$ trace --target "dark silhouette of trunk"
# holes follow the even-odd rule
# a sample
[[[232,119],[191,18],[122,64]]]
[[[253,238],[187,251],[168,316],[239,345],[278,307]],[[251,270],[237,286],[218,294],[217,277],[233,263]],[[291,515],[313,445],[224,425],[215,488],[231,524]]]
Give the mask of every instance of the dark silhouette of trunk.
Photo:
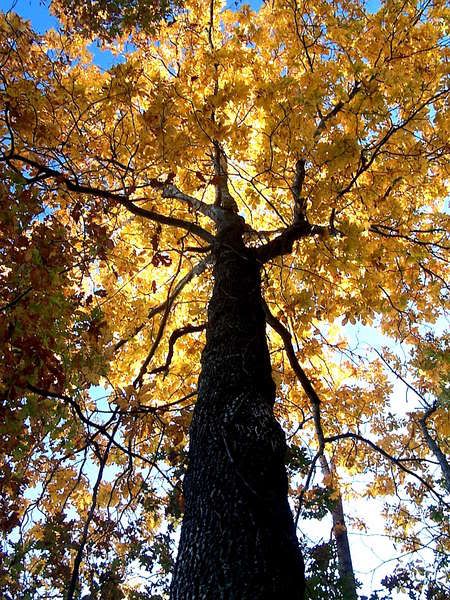
[[[184,483],[185,510],[176,565],[171,588],[171,600],[301,600],[304,596],[304,567],[287,498],[288,484],[284,463],[286,447],[284,434],[273,414],[275,391],[265,333],[265,317],[261,295],[260,265],[253,250],[245,247],[242,238],[244,225],[241,218],[230,213],[230,219],[220,225],[214,252],[214,288],[208,311],[207,340],[202,356],[202,369],[199,381],[198,396],[190,432],[189,464]]]

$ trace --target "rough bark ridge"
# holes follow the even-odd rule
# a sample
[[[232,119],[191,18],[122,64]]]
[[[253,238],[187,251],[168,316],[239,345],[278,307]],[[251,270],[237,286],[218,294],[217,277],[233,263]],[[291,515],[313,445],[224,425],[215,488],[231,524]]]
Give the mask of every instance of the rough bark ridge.
[[[265,318],[261,297],[260,265],[251,249],[246,248],[242,240],[243,222],[236,216],[219,229],[215,251],[214,288],[208,311],[207,342],[203,352],[198,397],[190,433],[189,467],[184,481],[185,511],[181,534],[179,552],[171,589],[171,600],[301,600],[304,595],[303,563],[287,498],[287,479],[284,464],[286,446],[284,433],[273,415],[275,392],[265,334]]]

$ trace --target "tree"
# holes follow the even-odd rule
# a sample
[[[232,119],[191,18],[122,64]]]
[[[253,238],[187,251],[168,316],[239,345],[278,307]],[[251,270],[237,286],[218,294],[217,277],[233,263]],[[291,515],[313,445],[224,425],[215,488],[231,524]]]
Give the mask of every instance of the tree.
[[[1,578],[5,598],[39,596],[46,588],[68,597],[148,597],[166,591],[164,574],[174,572],[170,598],[303,598],[305,583],[295,524],[321,494],[331,512],[343,595],[357,596],[344,517],[345,472],[375,472],[367,493],[387,496],[401,486],[418,507],[432,500],[439,513],[445,496],[433,471],[430,443],[408,444],[389,408],[391,387],[384,356],[364,359],[354,347],[351,324],[377,325],[386,337],[422,348],[424,327],[444,315],[448,300],[448,216],[443,205],[448,191],[448,8],[445,2],[386,1],[373,15],[359,1],[271,2],[254,13],[246,6],[232,12],[216,1],[189,0],[171,23],[161,22],[155,34],[137,26],[130,33],[131,48],[107,71],[94,65],[82,35],[51,32],[39,37],[15,13],[3,14],[0,28],[2,265],[1,277],[2,419],[2,531],[9,536]],[[285,437],[279,422],[288,433],[296,519],[289,508]],[[438,439],[443,440],[448,403],[439,403],[432,414]],[[174,566],[169,542],[183,512],[178,557]],[[323,468],[324,489],[311,487],[316,464]],[[444,520],[440,519],[440,549],[449,547]],[[313,554],[317,566],[329,550],[318,546]],[[142,570],[158,581],[138,585]],[[303,469],[307,475],[301,484],[294,483]]]
[[[68,31],[76,30],[88,36],[96,35],[103,40],[112,41],[118,37],[126,37],[133,29],[145,32],[153,31],[161,19],[172,20],[181,4],[177,1],[165,0],[84,0],[80,1],[72,0],[52,0],[51,5],[52,10],[63,22]]]

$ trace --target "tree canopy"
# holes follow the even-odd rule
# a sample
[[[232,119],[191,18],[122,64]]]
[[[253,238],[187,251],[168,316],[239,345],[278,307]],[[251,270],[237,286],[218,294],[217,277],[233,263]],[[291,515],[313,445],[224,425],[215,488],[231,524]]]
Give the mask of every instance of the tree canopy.
[[[181,2],[168,0],[51,0],[51,9],[60,19],[68,31],[78,30],[88,36],[97,36],[103,40],[114,40],[117,36],[123,37],[129,34],[131,30],[136,29],[146,32],[154,31],[157,24],[161,19],[172,20]]]
[[[445,495],[450,489],[448,458],[450,361],[448,334],[442,333],[449,297],[449,105],[449,5],[443,0],[387,0],[373,13],[359,0],[273,0],[255,11],[245,5],[231,10],[217,0],[187,0],[171,21],[163,21],[151,32],[130,17],[128,38],[116,37],[117,63],[104,70],[93,63],[83,31],[69,30],[38,35],[14,12],[0,14],[0,332],[1,496],[3,545],[0,587],[5,598],[59,597],[75,577],[81,596],[88,590],[93,598],[149,597],[164,594],[173,563],[174,535],[184,507],[180,481],[185,470],[188,429],[196,396],[208,301],[212,290],[211,256],[220,211],[234,209],[246,220],[245,240],[260,256],[273,375],[277,388],[276,415],[288,435],[291,496],[299,524],[310,515],[322,517],[337,498],[363,497],[369,513],[372,496],[384,499],[387,532],[406,553],[430,546],[436,557],[436,575],[427,581],[418,558],[416,578],[396,572],[385,585],[445,595],[440,571],[450,547]],[[386,347],[376,351],[357,342],[361,325],[377,328]],[[120,31],[121,2],[112,2],[107,36],[111,40]],[[326,545],[311,549],[310,565],[329,564]],[[392,393],[394,377],[410,392],[408,404]],[[127,3],[129,8],[147,16],[147,2]],[[310,589],[320,597],[322,582],[311,578]],[[72,2],[58,1],[62,21]],[[369,519],[351,525],[371,532]],[[403,343],[403,356],[394,349]]]

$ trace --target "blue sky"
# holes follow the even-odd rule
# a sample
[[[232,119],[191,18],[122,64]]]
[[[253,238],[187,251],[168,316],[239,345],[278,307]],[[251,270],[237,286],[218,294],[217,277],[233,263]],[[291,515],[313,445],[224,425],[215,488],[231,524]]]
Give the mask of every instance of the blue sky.
[[[22,16],[28,19],[32,22],[33,27],[37,32],[42,33],[51,28],[56,27],[58,23],[57,19],[50,14],[47,6],[49,2],[38,0],[7,0],[6,5],[6,9],[10,8]]]

